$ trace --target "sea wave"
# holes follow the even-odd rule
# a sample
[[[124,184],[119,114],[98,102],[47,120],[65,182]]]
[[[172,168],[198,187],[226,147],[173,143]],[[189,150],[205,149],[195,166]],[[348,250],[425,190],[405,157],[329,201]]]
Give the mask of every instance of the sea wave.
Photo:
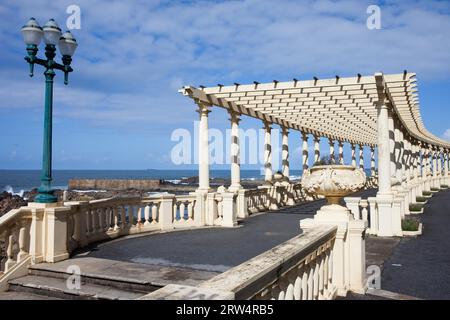
[[[12,186],[8,185],[3,188],[3,191],[5,191],[13,195],[17,195],[18,196],[23,197],[23,195],[25,191],[25,190],[22,189],[18,192],[14,192],[14,190]]]
[[[92,193],[107,192],[107,190],[79,190],[76,189],[72,190],[73,192],[82,193]]]
[[[179,179],[175,179],[171,180],[164,180],[173,184],[180,184],[181,182],[181,180]]]

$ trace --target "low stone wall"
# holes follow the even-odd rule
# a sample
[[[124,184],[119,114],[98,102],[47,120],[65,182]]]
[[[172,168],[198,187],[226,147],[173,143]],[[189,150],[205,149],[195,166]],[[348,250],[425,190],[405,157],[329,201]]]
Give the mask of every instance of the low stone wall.
[[[71,179],[68,186],[70,190],[76,189],[77,190],[124,190],[131,189],[146,190],[150,190],[159,188],[161,184],[161,180],[153,180],[149,179],[141,180],[119,179]]]

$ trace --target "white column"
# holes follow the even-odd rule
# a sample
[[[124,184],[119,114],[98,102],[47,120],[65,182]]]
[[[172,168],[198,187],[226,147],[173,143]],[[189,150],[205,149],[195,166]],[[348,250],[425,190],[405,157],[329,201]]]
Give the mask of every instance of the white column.
[[[437,165],[437,151],[433,148],[432,154],[433,164],[433,177],[436,177],[437,175],[438,170]]]
[[[419,146],[415,144],[413,144],[413,163],[414,170],[413,172],[414,178],[417,182],[419,175],[419,154]]]
[[[314,136],[314,163],[318,163],[320,160],[320,137],[316,136]]]
[[[289,179],[290,174],[289,157],[289,149],[288,136],[289,132],[287,128],[282,128],[282,172],[283,176],[287,179]]]
[[[404,147],[405,145],[404,152],[404,157],[403,155],[404,161],[405,173],[407,181],[409,181],[411,177],[411,145],[408,139],[406,138],[404,141]]]
[[[240,119],[239,114],[235,112],[230,110],[229,113],[230,113],[231,129],[231,184],[229,188],[230,191],[236,191],[242,188],[240,181],[240,151],[239,128],[239,123]]]
[[[377,195],[377,202],[379,225],[378,236],[393,236],[393,220],[392,211],[393,195],[391,190],[390,155],[389,125],[388,118],[388,108],[382,100],[377,107],[378,146],[378,181],[379,187]]]
[[[309,168],[308,161],[309,163],[309,159],[308,140],[308,135],[309,134],[301,132],[302,138],[302,168],[303,172]]]
[[[390,155],[389,160],[390,158],[390,169],[392,180],[396,181],[396,173],[397,169],[395,153],[396,146],[395,141],[395,128],[394,121],[391,110],[388,110],[388,117],[389,137],[389,145]]]
[[[200,114],[199,133],[199,144],[198,148],[199,152],[199,186],[198,191],[204,191],[208,192],[210,190],[209,179],[209,160],[210,156],[209,147],[209,139],[208,118],[209,108],[210,106],[199,102],[198,104],[199,109],[196,111]]]
[[[421,149],[420,168],[420,175],[422,179],[426,178],[426,152],[424,148],[423,149],[423,144],[421,144]]]
[[[376,172],[375,163],[375,150],[374,146],[370,146],[371,162],[371,176],[375,176]]]
[[[267,183],[271,183],[273,174],[272,171],[272,160],[271,139],[271,129],[270,123],[266,121],[264,124],[265,133],[264,140],[264,150],[265,172],[265,182]]]
[[[442,151],[440,150],[439,149],[437,153],[438,159],[438,167],[437,165],[438,170],[438,174],[442,176],[442,156],[441,158]]]
[[[354,167],[356,167],[356,149],[355,151],[356,145],[353,143],[351,143],[351,165]]]
[[[390,159],[390,143],[389,138],[388,115],[388,109],[385,103],[378,105],[378,116],[377,120],[378,130],[378,174],[379,186],[378,195],[385,195],[392,196],[391,187],[391,183],[390,170],[391,166]]]
[[[330,157],[330,161],[333,165],[335,163],[334,148],[334,140],[330,138],[329,139],[329,151]]]
[[[395,148],[395,155],[396,175],[396,180],[401,183],[402,183],[403,179],[403,174],[402,153],[402,144],[401,131],[398,127],[397,123],[394,130]]]
[[[447,179],[449,172],[449,167],[448,169],[449,163],[449,157],[448,150],[444,150],[444,175]]]
[[[363,170],[364,170],[364,156],[363,151],[364,153],[363,145],[360,144],[359,147],[359,168]]]
[[[339,163],[340,165],[344,165],[344,161],[343,148],[343,141],[339,141],[338,145],[339,155]]]

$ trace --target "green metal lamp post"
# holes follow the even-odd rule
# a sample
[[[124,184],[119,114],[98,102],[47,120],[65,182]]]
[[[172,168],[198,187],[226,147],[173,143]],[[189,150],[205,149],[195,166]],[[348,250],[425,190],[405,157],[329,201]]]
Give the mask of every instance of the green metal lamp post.
[[[38,190],[38,194],[35,198],[35,202],[42,203],[52,203],[57,202],[57,198],[53,193],[51,186],[52,176],[52,120],[53,98],[53,79],[56,74],[55,69],[64,72],[64,83],[68,85],[68,74],[73,71],[70,65],[77,45],[76,41],[69,30],[61,35],[61,30],[53,19],[50,19],[42,29],[35,19],[31,18],[21,30],[25,42],[27,46],[26,50],[28,55],[24,58],[29,63],[30,77],[33,76],[35,63],[45,68],[44,74],[46,79],[45,94],[44,129],[43,150],[43,157],[41,175],[41,184]],[[46,59],[41,59],[37,57],[38,47],[43,37],[45,44],[45,53]],[[56,55],[56,46],[57,44],[62,55],[62,64],[57,63],[54,59]]]

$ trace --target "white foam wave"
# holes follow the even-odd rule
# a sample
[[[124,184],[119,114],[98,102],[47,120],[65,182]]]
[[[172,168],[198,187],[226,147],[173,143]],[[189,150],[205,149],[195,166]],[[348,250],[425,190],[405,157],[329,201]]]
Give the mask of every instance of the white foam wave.
[[[72,190],[73,192],[82,193],[92,193],[107,192],[107,190],[79,190],[76,189]]]
[[[165,180],[168,182],[175,184],[180,184],[181,182],[181,180],[179,179],[175,179],[171,180]]]
[[[24,191],[22,188],[19,192],[14,192],[14,190],[12,186],[8,185],[6,186],[5,186],[3,190],[13,195],[17,195],[18,196],[23,197]]]

